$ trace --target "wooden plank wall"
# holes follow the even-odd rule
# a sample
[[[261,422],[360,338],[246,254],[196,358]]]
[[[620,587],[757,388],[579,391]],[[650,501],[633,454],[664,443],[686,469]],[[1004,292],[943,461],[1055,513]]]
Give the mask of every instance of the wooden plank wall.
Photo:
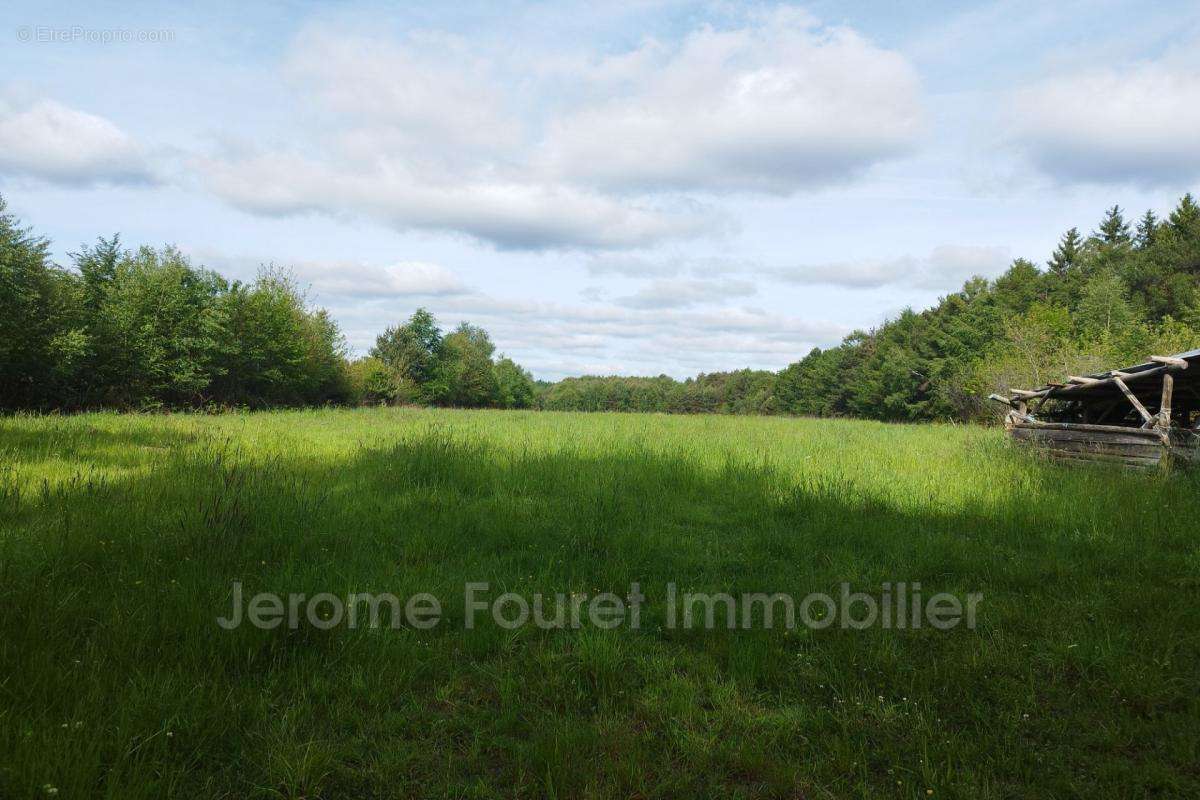
[[[1068,461],[1114,462],[1131,467],[1151,469],[1160,467],[1168,451],[1156,431],[1114,427],[1104,431],[1101,426],[1078,426],[1062,425],[1046,426],[1017,423],[1011,431],[1014,440],[1035,446],[1051,458]]]

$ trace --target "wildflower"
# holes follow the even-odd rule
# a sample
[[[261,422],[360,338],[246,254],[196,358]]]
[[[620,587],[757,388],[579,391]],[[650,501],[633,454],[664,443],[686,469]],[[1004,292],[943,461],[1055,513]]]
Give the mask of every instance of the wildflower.
[[[49,795],[56,795],[58,792],[58,788],[48,783],[42,787],[44,792]]]

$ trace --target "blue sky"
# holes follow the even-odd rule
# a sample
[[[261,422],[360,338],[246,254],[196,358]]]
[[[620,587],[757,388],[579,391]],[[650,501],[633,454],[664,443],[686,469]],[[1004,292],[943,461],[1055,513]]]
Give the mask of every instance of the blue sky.
[[[775,369],[909,307],[924,308],[974,274],[995,276],[1017,255],[1044,261],[1063,229],[1092,229],[1106,206],[1165,212],[1200,179],[1200,13],[1195,3],[881,2],[779,4],[645,2],[626,3],[216,3],[200,5],[6,3],[0,16],[0,189],[13,211],[50,239],[60,262],[80,244],[118,230],[129,245],[174,243],[200,264],[246,279],[267,261],[291,267],[362,353],[384,327],[426,305],[447,327],[465,319],[487,327],[500,348],[544,379],[582,373],[673,374],[748,367]]]

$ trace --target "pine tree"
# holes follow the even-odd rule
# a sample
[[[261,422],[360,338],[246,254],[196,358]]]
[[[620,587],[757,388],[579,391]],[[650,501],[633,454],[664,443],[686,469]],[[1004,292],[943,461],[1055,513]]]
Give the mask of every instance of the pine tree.
[[[1115,205],[1107,210],[1099,228],[1099,238],[1105,245],[1114,245],[1127,243],[1131,240],[1129,226],[1125,221],[1119,205]]]
[[[1152,210],[1147,210],[1140,220],[1137,226],[1135,238],[1135,243],[1138,248],[1143,250],[1153,245],[1157,233],[1158,219]]]
[[[1197,205],[1192,195],[1188,192],[1180,201],[1178,205],[1169,216],[1168,222],[1175,232],[1183,236],[1190,236],[1200,232],[1200,209]]]
[[[1077,228],[1073,227],[1064,234],[1048,263],[1050,270],[1057,275],[1063,276],[1075,266],[1079,257],[1082,244],[1082,239]]]

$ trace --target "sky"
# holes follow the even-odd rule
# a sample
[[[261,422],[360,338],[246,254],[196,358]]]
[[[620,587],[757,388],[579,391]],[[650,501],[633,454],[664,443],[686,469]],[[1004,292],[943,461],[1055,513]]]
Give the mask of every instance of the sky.
[[[1200,182],[1200,8],[1193,2],[822,2],[791,4],[637,0],[628,3],[496,2],[454,3],[5,3],[0,9],[0,191],[12,212],[52,242],[51,253],[64,266],[77,247],[118,231],[126,245],[178,246],[193,262],[247,281],[267,263],[290,268],[315,304],[331,310],[354,353],[365,353],[382,330],[426,306],[447,329],[465,320],[485,327],[502,351],[545,380],[580,374],[686,375],[747,367],[775,370],[909,308],[926,308],[973,276],[997,277],[1017,256],[1043,263],[1066,228],[1093,231],[1105,209],[1119,203],[1132,218],[1151,208],[1162,215]]]

